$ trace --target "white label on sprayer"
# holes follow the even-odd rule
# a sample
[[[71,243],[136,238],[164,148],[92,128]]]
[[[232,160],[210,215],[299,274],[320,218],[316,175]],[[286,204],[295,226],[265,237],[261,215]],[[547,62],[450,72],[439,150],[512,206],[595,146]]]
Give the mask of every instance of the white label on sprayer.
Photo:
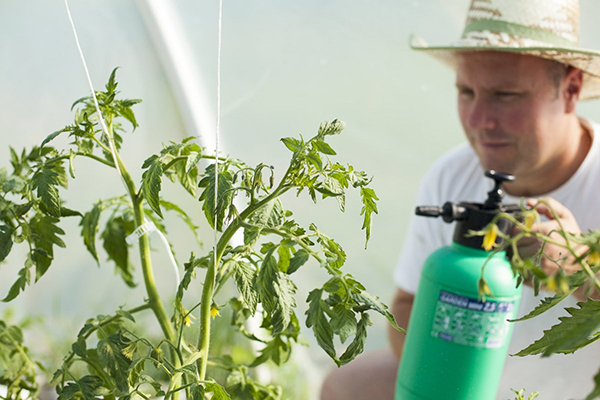
[[[441,291],[436,306],[432,331],[432,336],[448,341],[467,346],[491,348],[497,348],[503,346],[509,330],[508,319],[512,318],[515,304],[514,302],[482,301],[444,291]]]

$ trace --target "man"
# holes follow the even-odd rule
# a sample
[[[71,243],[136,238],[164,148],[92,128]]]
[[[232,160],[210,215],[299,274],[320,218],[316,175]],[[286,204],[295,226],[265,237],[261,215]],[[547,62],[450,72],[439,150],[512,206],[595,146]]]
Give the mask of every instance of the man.
[[[429,47],[420,39],[413,40],[413,48],[427,52],[455,68],[459,116],[469,144],[450,151],[437,162],[422,181],[417,198],[418,205],[440,205],[447,201],[483,201],[490,188],[490,181],[482,175],[485,168],[515,174],[516,181],[504,185],[506,203],[518,203],[524,197],[533,206],[540,197],[546,198],[557,213],[558,221],[546,206],[539,209],[545,220],[534,227],[541,233],[550,234],[561,223],[565,230],[575,233],[600,228],[600,202],[597,197],[600,180],[600,143],[594,137],[600,126],[578,117],[575,111],[578,101],[600,96],[600,53],[577,48],[579,11],[578,0],[472,0],[465,29],[460,42],[444,47]],[[593,377],[598,370],[598,346],[570,356],[553,356],[549,358],[508,358],[500,388],[499,398],[511,397],[509,388],[538,390],[544,400],[583,397],[591,390]],[[405,336],[390,329],[391,349],[364,355],[349,365],[333,372],[324,382],[321,400],[354,399],[393,400],[397,367]],[[437,249],[450,243],[454,226],[438,220],[413,216],[394,276],[398,290],[391,308],[400,326],[407,326],[423,263],[427,256]],[[560,309],[530,321],[516,324],[510,349],[511,355],[542,336],[542,331],[557,323]],[[547,246],[544,252],[549,256],[542,266],[550,275],[559,269],[551,259],[563,258],[564,250],[558,246]],[[530,310],[541,300],[533,297],[531,289],[525,288],[519,316]],[[520,255],[533,255],[541,244],[531,238],[520,243]],[[568,274],[578,269],[570,259],[562,265]]]

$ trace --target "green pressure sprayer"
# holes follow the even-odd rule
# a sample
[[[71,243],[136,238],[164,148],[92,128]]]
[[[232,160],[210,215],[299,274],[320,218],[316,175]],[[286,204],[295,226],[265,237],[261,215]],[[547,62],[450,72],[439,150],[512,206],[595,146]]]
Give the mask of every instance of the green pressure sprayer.
[[[397,378],[395,400],[494,400],[507,353],[512,327],[507,320],[515,317],[521,295],[521,287],[516,288],[516,281],[505,251],[499,251],[493,254],[482,248],[482,236],[467,236],[470,230],[481,230],[500,212],[514,213],[520,210],[517,205],[502,205],[502,182],[515,180],[513,176],[488,170],[485,175],[495,180],[495,185],[484,204],[464,202],[457,204],[447,202],[443,207],[431,206],[417,207],[416,214],[431,217],[442,217],[445,222],[457,221],[452,244],[437,250],[425,261],[418,290],[415,297]],[[487,262],[484,276],[493,294],[484,299],[479,296],[478,286],[483,266]],[[507,220],[501,219],[496,222],[502,232],[508,234],[513,226]],[[498,244],[503,238],[497,237]]]

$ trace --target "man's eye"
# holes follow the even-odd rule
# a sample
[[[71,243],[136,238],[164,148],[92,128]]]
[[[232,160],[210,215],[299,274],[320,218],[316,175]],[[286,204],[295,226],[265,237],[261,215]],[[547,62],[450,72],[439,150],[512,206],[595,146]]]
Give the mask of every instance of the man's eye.
[[[463,98],[472,98],[474,94],[474,93],[472,90],[468,89],[459,89],[459,96]]]
[[[514,92],[497,92],[496,95],[499,98],[505,100],[512,99],[516,98],[520,96],[520,93]]]

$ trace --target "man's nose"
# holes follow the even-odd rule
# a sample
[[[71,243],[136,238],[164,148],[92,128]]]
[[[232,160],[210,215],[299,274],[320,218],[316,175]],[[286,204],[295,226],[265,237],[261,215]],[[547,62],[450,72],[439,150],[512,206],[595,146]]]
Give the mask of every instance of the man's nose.
[[[467,118],[467,122],[470,128],[477,131],[486,130],[493,130],[496,126],[496,118],[493,109],[489,103],[484,99],[475,99],[472,103]]]

